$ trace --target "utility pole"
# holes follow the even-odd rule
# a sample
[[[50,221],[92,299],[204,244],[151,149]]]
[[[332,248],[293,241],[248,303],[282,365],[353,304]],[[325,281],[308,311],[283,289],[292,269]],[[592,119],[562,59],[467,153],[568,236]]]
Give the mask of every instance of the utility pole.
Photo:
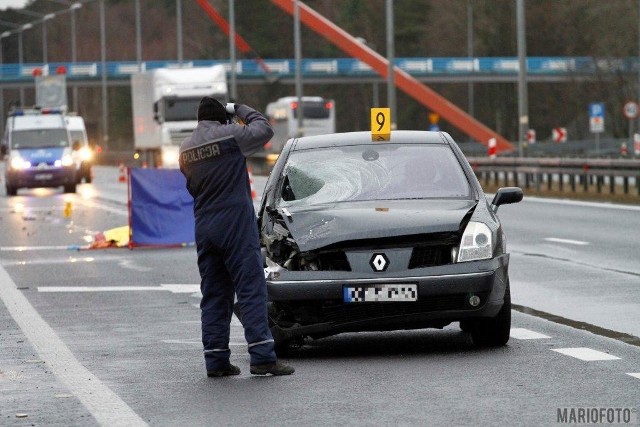
[[[302,78],[301,59],[302,55],[301,50],[300,20],[299,9],[299,4],[298,0],[295,0],[294,5],[294,38],[295,60],[296,67],[295,80],[296,95],[298,100],[297,117],[297,123],[298,127],[297,132],[297,136],[304,136],[304,127],[303,114],[304,110],[303,105],[303,93]]]
[[[181,0],[176,0],[176,8],[177,30],[177,51],[178,61],[181,67],[183,62],[183,58],[182,27],[182,11]]]
[[[472,5],[471,0],[467,0],[467,50],[469,61],[473,61],[474,52],[473,45],[473,9]],[[471,78],[468,82],[468,113],[472,118],[474,115],[474,87]],[[471,139],[473,137],[468,137]]]
[[[391,122],[391,128],[395,130],[397,126],[396,95],[394,76],[394,30],[393,7],[393,0],[386,0],[386,31],[388,70],[388,76],[387,99],[390,110]]]
[[[517,46],[519,62],[518,88],[519,122],[518,148],[519,156],[523,158],[524,152],[523,153],[524,140],[529,126],[528,107],[526,75],[527,75],[526,52],[525,12],[524,7],[524,0],[517,0]]]
[[[236,35],[235,16],[235,11],[234,0],[229,0],[229,13],[230,31],[229,38],[230,48],[229,46],[230,54],[231,76],[230,89],[231,101],[234,102],[237,100],[237,87],[236,76],[237,72],[236,67],[236,46],[235,39]]]
[[[106,63],[106,45],[105,22],[105,9],[104,0],[100,0],[100,29],[101,51],[101,69],[102,91],[102,132],[103,148],[107,150],[109,137],[108,134],[108,97],[106,81],[107,76]]]

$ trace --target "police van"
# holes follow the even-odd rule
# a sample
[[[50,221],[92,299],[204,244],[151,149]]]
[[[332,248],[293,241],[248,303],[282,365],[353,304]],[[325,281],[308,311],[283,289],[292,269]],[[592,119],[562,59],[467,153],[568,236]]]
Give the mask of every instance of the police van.
[[[87,183],[92,183],[92,169],[94,162],[94,152],[89,142],[83,117],[79,116],[74,113],[68,113],[65,118],[72,143],[74,160],[77,167],[76,180],[79,184],[83,179]]]
[[[5,183],[7,196],[14,196],[20,188],[55,187],[64,186],[64,193],[76,193],[76,175],[77,167],[74,160],[72,143],[63,112],[57,109],[44,109],[37,108],[29,109],[17,108],[9,112],[1,147],[2,154],[5,159]]]

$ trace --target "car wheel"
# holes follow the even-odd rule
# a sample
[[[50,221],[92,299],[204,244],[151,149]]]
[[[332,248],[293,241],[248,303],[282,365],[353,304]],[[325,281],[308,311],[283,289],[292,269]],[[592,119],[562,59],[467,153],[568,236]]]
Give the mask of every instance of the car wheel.
[[[508,341],[510,336],[511,318],[511,309],[510,288],[508,278],[505,293],[503,306],[495,317],[489,318],[477,319],[472,328],[471,333],[474,344],[481,346],[488,346],[492,347],[505,345]]]
[[[472,331],[473,325],[473,320],[467,319],[466,320],[462,320],[459,322],[459,326],[462,331],[466,333],[468,333]]]
[[[76,184],[74,183],[72,184],[64,185],[64,193],[75,193],[76,191]]]
[[[6,188],[6,195],[9,196],[16,196],[17,194],[17,188],[9,185],[7,183]]]
[[[290,355],[291,351],[292,348],[291,348],[289,340],[275,340],[274,345],[274,347],[276,354],[278,358],[284,358]]]

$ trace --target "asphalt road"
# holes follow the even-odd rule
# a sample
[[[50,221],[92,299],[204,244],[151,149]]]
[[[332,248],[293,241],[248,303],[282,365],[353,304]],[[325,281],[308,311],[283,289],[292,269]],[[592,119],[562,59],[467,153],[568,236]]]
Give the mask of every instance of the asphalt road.
[[[623,408],[637,425],[640,396],[640,346],[605,336],[604,330],[639,336],[640,267],[634,249],[633,218],[638,218],[638,210],[530,200],[500,209],[512,257],[511,270],[512,296],[521,309],[513,312],[512,338],[507,346],[496,349],[476,349],[455,324],[444,329],[379,333],[345,334],[308,343],[288,360],[298,371],[290,377],[258,378],[248,374],[248,355],[240,324],[235,320],[232,327],[232,360],[244,370],[238,378],[209,379],[205,376],[199,329],[199,298],[195,248],[74,250],[87,244],[97,232],[127,224],[126,185],[117,181],[117,169],[97,168],[94,184],[79,186],[77,195],[64,195],[54,190],[20,191],[19,196],[0,200],[0,425],[224,425],[241,424],[280,425],[557,425],[558,411],[585,408]],[[265,180],[256,176],[255,186],[259,193]],[[537,310],[537,316],[521,313],[527,308]],[[70,202],[71,216],[63,215]]]

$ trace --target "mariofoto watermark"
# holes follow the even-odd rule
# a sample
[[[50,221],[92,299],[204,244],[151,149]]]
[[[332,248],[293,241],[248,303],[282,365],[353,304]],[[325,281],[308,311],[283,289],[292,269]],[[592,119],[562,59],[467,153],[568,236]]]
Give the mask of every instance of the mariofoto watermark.
[[[637,412],[637,408],[623,407],[565,407],[563,408],[557,408],[557,423],[566,424],[576,424],[580,425],[589,424],[623,424],[637,425],[638,421]]]

